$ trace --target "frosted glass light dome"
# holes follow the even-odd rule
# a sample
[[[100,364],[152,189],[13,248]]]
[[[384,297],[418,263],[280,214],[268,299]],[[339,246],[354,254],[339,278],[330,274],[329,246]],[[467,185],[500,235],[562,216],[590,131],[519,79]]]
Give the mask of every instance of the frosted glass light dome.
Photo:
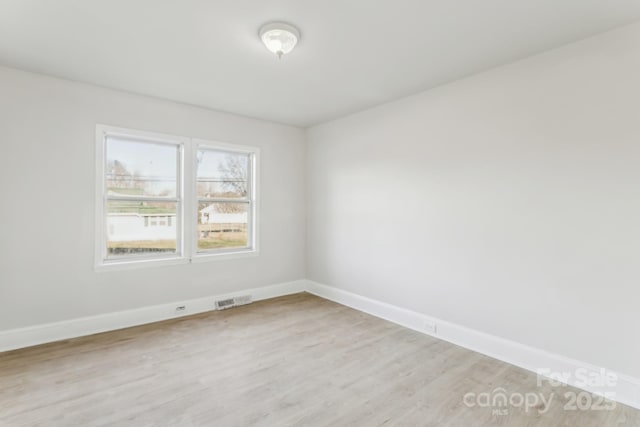
[[[291,25],[283,23],[270,23],[263,26],[260,30],[260,36],[267,49],[274,53],[280,58],[284,55],[292,51],[300,38],[300,34],[299,30]]]

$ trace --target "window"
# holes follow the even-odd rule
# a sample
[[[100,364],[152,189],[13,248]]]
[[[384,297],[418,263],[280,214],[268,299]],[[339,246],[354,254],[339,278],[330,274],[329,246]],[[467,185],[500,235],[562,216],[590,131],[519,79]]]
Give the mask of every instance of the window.
[[[197,252],[202,253],[249,247],[251,241],[252,205],[252,182],[251,171],[252,155],[248,152],[237,152],[223,150],[204,144],[198,144],[196,156],[197,167],[196,171],[197,227]]]
[[[254,148],[115,128],[97,125],[97,136],[96,268],[124,266],[136,266],[163,263],[182,263],[257,253],[256,224],[256,174],[258,150]]]

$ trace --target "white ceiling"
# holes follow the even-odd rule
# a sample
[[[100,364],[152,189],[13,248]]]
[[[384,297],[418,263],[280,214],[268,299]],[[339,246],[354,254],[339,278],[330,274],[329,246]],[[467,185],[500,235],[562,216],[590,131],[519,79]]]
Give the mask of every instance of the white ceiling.
[[[414,93],[504,63],[640,19],[640,0],[190,0],[0,0],[0,64],[108,87],[299,126],[308,126]],[[301,41],[295,51],[280,61],[263,47],[257,33],[261,24],[272,20],[283,20],[295,24],[303,32]]]

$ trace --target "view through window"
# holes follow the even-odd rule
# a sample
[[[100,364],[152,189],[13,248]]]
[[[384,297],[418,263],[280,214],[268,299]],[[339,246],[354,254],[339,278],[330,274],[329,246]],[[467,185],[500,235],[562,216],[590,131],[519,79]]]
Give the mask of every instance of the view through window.
[[[257,150],[249,147],[180,139],[145,137],[144,133],[133,131],[128,136],[126,131],[110,132],[107,128],[98,139],[103,189],[98,197],[99,211],[104,214],[99,222],[104,228],[99,234],[98,265],[139,260],[171,258],[184,258],[254,250],[255,185],[254,172]]]
[[[107,240],[107,257],[119,257],[131,255],[145,255],[163,253],[177,254],[178,249],[178,213],[180,209],[181,195],[179,184],[181,150],[179,145],[139,141],[120,137],[106,137],[106,165],[105,169]]]
[[[197,246],[199,251],[203,251],[221,248],[248,247],[248,233],[249,215],[251,211],[250,184],[250,155],[205,148],[197,151],[197,180],[196,191],[198,202],[197,214],[198,230],[198,237]]]

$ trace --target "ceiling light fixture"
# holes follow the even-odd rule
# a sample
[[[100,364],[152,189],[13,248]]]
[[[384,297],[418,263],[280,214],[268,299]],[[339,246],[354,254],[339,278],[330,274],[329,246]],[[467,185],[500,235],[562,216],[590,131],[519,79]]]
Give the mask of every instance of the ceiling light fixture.
[[[300,38],[300,33],[298,29],[291,25],[279,22],[275,22],[266,24],[260,28],[259,35],[266,47],[280,58],[285,54],[291,52],[296,45]]]

